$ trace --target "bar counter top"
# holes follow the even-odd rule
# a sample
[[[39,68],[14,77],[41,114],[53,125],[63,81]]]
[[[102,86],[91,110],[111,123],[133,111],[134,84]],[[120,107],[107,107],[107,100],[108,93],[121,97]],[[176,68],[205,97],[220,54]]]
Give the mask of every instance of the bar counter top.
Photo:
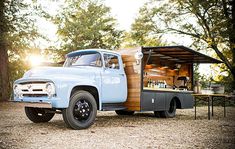
[[[166,88],[154,88],[144,87],[143,90],[145,90],[152,91],[150,90],[154,91],[158,91],[169,92],[174,92],[187,93],[193,93],[193,91],[185,90],[177,90]]]

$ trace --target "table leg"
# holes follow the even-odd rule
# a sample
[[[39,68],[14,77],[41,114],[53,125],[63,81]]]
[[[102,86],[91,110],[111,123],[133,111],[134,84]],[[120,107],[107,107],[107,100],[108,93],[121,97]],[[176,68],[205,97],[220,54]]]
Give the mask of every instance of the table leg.
[[[226,97],[224,97],[224,117],[226,117]]]
[[[214,114],[213,109],[213,100],[214,98],[212,96],[211,100],[212,98],[211,102],[212,108],[212,118],[214,116],[213,112]]]
[[[194,103],[195,109],[195,121],[196,119],[196,97],[192,97],[194,98],[195,105]]]
[[[210,120],[210,104],[211,96],[209,96],[208,99],[208,120]]]

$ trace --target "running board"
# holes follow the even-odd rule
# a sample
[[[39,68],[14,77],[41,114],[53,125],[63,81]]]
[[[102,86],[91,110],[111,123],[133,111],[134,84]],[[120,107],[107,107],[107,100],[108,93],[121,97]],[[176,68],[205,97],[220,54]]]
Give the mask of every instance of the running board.
[[[127,108],[122,104],[124,103],[104,103],[106,104],[102,104],[102,111],[109,111],[122,110],[126,110]]]

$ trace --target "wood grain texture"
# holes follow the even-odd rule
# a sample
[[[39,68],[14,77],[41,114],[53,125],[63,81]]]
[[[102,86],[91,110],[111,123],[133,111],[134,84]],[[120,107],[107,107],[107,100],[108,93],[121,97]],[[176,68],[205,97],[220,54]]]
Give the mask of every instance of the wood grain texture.
[[[127,101],[124,104],[124,106],[126,106],[128,110],[135,111],[140,111],[140,105],[141,83],[141,79],[140,74],[136,73],[133,66],[134,65],[136,64],[136,60],[134,56],[137,51],[141,49],[139,48],[135,48],[133,49],[128,49],[118,50],[117,52],[122,55],[122,59],[124,64],[125,64],[125,72],[127,77],[128,93]],[[141,65],[137,65],[138,66],[140,70]]]

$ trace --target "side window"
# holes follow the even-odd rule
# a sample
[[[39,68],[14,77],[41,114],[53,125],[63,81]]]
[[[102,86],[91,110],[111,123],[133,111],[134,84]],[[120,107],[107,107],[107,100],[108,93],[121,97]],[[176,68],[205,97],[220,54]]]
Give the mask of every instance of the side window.
[[[104,58],[105,66],[106,68],[115,69],[119,69],[119,65],[118,56],[113,55],[109,54],[104,54]]]

